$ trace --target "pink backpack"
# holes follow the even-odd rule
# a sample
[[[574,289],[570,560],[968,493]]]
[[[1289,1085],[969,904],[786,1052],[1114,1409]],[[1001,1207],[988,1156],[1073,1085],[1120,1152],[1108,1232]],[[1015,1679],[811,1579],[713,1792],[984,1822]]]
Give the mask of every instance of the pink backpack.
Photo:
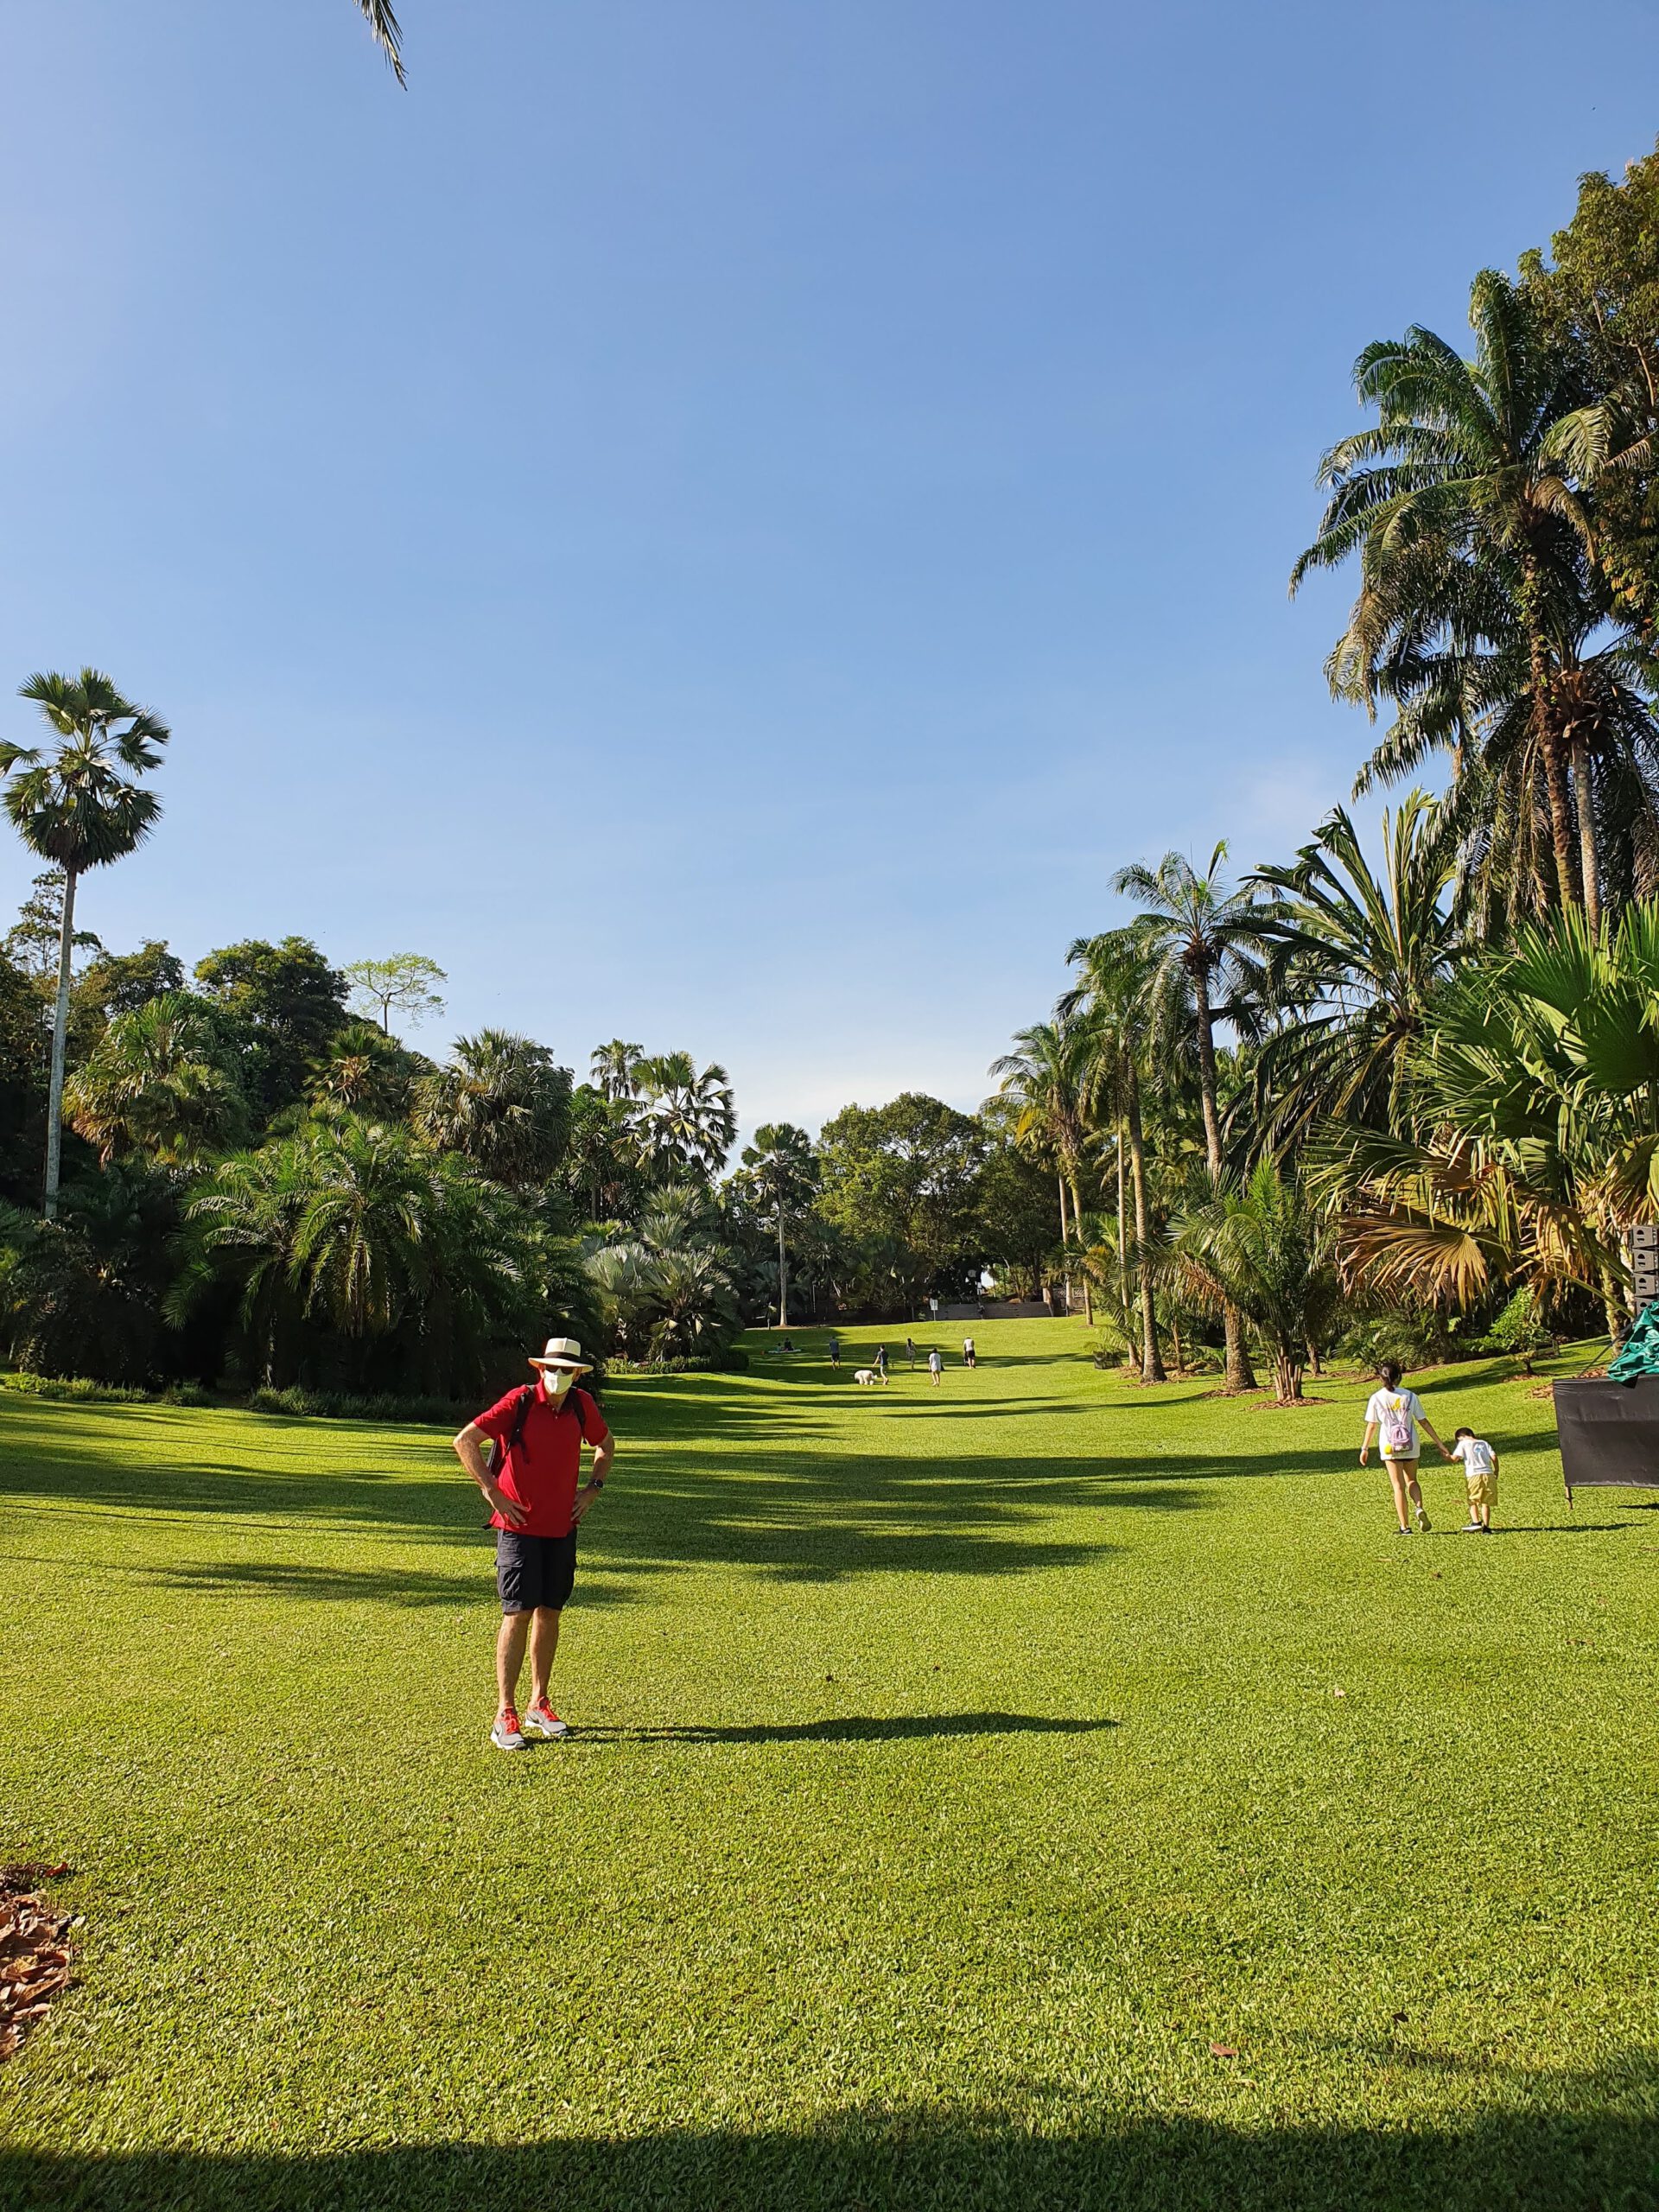
[[[1385,1405],[1381,1427],[1384,1456],[1398,1459],[1412,1455],[1415,1440],[1409,1409],[1402,1395],[1395,1405]]]

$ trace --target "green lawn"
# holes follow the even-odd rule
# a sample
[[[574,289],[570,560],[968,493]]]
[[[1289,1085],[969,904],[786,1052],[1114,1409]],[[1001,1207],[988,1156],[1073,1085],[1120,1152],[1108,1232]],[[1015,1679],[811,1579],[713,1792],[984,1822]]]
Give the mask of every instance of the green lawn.
[[[1659,1517],[1637,1493],[1589,1492],[1565,1510],[1548,1401],[1496,1370],[1464,1370],[1427,1394],[1437,1423],[1470,1420],[1504,1451],[1497,1537],[1459,1535],[1461,1475],[1431,1465],[1432,1538],[1395,1538],[1384,1475],[1354,1466],[1361,1385],[1312,1382],[1331,1401],[1296,1413],[1208,1399],[1196,1383],[1141,1393],[1086,1364],[1078,1324],[985,1324],[980,1370],[856,1391],[849,1370],[876,1334],[851,1332],[847,1368],[760,1358],[749,1377],[619,1381],[608,1398],[621,1455],[589,1529],[556,1696],[581,1732],[513,1760],[486,1749],[494,1592],[478,1504],[438,1434],[171,1408],[0,1402],[5,1604],[0,1706],[0,1857],[67,1857],[79,1873],[58,1892],[85,1918],[81,1985],[0,2078],[0,2205],[563,2208],[1209,2207],[1645,2208],[1659,2203],[1654,1584]]]

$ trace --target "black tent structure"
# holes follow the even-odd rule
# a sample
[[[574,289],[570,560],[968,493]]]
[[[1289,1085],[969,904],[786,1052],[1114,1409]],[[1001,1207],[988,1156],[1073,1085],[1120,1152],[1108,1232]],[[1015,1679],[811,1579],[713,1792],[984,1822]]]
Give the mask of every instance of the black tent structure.
[[[1575,1490],[1588,1487],[1659,1487],[1659,1300],[1645,1305],[1605,1377],[1576,1377],[1555,1382],[1553,1390],[1565,1484],[1569,1503]]]

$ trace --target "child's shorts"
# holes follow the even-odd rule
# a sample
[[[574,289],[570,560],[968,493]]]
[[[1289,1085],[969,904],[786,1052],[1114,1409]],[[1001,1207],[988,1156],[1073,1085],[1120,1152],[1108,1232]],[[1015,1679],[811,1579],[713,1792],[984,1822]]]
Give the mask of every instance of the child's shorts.
[[[1468,1502],[1471,1508],[1482,1508],[1489,1511],[1496,1507],[1497,1477],[1495,1473],[1488,1472],[1469,1477],[1467,1480]]]

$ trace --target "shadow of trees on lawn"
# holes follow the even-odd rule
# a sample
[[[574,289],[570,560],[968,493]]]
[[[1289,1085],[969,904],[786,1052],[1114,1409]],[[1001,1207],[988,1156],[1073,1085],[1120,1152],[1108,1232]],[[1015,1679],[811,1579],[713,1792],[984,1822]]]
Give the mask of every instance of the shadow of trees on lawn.
[[[687,2127],[607,2140],[582,2139],[353,2149],[330,2153],[213,2154],[181,2149],[98,2155],[0,2150],[0,2202],[17,2212],[470,2212],[492,2205],[536,2212],[1650,2212],[1659,2145],[1652,2065],[1506,2085],[1524,2107],[1491,2110],[1462,2124],[1232,2126],[1217,2120],[1103,2109],[1088,2124],[1046,2116],[1040,2089],[1018,2114],[867,2109],[800,2129]]]

